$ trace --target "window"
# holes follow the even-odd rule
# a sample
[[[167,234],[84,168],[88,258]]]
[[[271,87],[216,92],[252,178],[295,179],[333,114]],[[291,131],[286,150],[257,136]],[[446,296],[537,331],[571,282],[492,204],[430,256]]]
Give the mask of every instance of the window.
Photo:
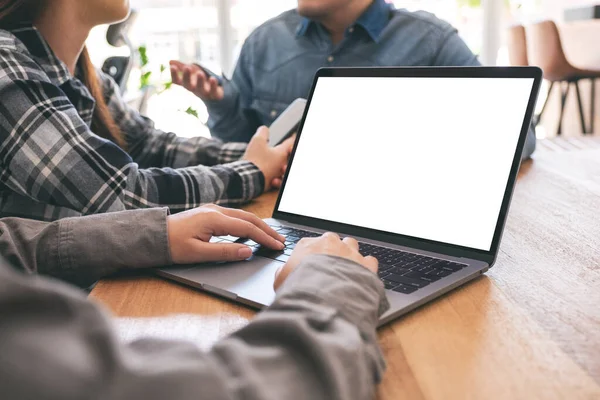
[[[439,18],[448,22],[458,29],[461,36],[469,46],[473,52],[477,54],[481,53],[482,46],[483,18],[483,10],[480,1],[476,0],[395,0],[391,2],[398,8],[405,8],[411,11],[422,10],[435,14]]]
[[[186,62],[199,62],[216,72],[231,73],[244,41],[251,31],[268,19],[296,6],[296,0],[131,0],[131,6],[138,14],[129,36],[135,46],[145,45],[149,61],[147,70],[153,71],[151,82],[160,88],[162,81],[169,81],[168,70],[160,76],[160,65],[167,65],[169,60],[174,59]],[[150,98],[145,113],[156,122],[158,128],[174,131],[183,136],[208,135],[208,131],[204,125],[208,117],[204,104],[193,95],[178,87],[173,87],[169,90]],[[93,62],[100,67],[107,57],[119,55],[126,56],[130,52],[125,48],[114,48],[107,44],[105,37],[107,27],[94,29],[89,38],[88,43]],[[128,90],[128,97],[139,95],[140,71],[134,68],[129,81]],[[183,112],[189,108],[197,111],[199,119]]]
[[[149,59],[148,69],[154,71],[151,81],[160,88],[160,81],[167,81],[169,77],[168,70],[159,77],[160,65],[166,65],[171,58],[187,62],[200,62],[212,70],[230,75],[245,39],[257,26],[287,10],[295,7],[298,0],[131,0],[132,8],[137,9],[138,15],[129,36],[136,46],[145,45]],[[469,47],[487,64],[506,64],[507,56],[503,41],[505,28],[511,23],[536,16],[542,5],[548,6],[553,0],[387,0],[397,7],[431,12],[455,26]],[[193,95],[180,88],[174,88],[150,99],[146,113],[155,120],[160,128],[173,130],[183,135],[208,134],[203,124],[208,116],[203,103]],[[89,41],[93,61],[99,66],[108,56],[129,54],[126,48],[115,48],[108,45],[105,39],[106,28],[98,28],[91,33]],[[139,88],[141,72],[133,70],[128,88],[132,96]],[[191,108],[197,111],[199,118],[195,119],[181,111]],[[193,126],[187,130],[183,126]]]

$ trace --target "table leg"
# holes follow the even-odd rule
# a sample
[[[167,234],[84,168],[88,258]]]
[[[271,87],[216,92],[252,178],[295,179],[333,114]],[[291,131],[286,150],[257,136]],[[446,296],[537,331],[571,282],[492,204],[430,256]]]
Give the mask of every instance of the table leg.
[[[590,134],[594,134],[595,132],[595,127],[594,129],[595,121],[595,87],[596,81],[593,77],[591,80],[591,101],[590,99],[591,108],[590,119],[591,117],[590,126]]]
[[[587,133],[584,113],[581,96],[579,85],[579,81],[575,81],[576,94],[578,103],[578,107],[580,116],[580,118],[582,133],[584,135]]]

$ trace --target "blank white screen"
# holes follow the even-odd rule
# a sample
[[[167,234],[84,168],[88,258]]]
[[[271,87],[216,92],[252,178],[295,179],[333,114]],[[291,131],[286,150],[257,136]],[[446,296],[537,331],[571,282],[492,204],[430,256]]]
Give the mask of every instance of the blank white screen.
[[[503,78],[347,78],[337,77],[318,80],[279,207],[280,211],[477,249],[489,252],[534,79]]]

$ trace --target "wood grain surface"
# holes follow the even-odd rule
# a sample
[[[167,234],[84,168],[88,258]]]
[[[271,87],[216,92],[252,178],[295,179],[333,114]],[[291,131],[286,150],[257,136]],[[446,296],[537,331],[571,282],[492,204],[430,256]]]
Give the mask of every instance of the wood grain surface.
[[[379,399],[600,399],[600,149],[597,138],[584,138],[584,144],[540,143],[534,160],[526,162],[521,169],[497,263],[486,275],[382,328],[378,334],[389,366],[378,394]],[[106,279],[97,285],[90,296],[108,307],[115,315],[125,317],[157,317],[180,313],[220,316],[218,333],[221,337],[244,325],[255,314],[252,310],[173,283],[150,277]],[[270,216],[277,196],[270,192],[244,208],[264,217]]]

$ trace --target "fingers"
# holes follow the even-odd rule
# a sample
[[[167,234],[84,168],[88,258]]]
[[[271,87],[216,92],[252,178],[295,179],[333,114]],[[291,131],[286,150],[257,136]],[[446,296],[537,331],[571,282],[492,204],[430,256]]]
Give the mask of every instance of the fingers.
[[[368,257],[364,257],[364,260],[363,265],[368,268],[371,272],[377,273],[378,269],[378,261],[375,257],[371,256],[366,256]]]
[[[273,285],[274,290],[277,291],[285,279],[287,275],[287,274],[283,272],[285,267],[285,265],[283,266],[278,268],[275,274],[275,277]]]
[[[191,74],[191,70],[188,66],[184,66],[182,70],[182,86],[186,88],[187,90],[192,91],[192,89],[190,84]]]
[[[247,259],[252,256],[252,249],[245,245],[232,243],[211,243],[199,242],[199,251],[201,259],[200,262],[217,261],[238,261]]]
[[[245,220],[231,217],[221,213],[221,217],[216,222],[214,229],[214,231],[217,236],[228,235],[250,239],[260,244],[270,248],[280,250],[285,247],[283,242],[271,236],[254,224]]]
[[[211,98],[216,98],[218,95],[219,85],[217,79],[213,77],[210,77],[207,82],[208,88],[208,93]]]
[[[189,90],[193,92],[196,92],[197,88],[202,86],[198,85],[200,78],[199,80],[198,74],[199,76],[199,71],[196,67],[192,65],[192,66],[186,68],[186,71],[189,71],[189,79],[186,83],[187,85],[185,86],[189,86]]]
[[[267,142],[269,138],[269,129],[265,126],[260,126],[254,136],[254,139],[257,139],[261,141]]]
[[[182,76],[182,67],[181,63],[172,60],[171,62],[170,60],[170,67],[171,77],[173,84],[180,85],[182,85],[183,81]]]
[[[196,65],[185,65],[183,68],[183,86],[188,90],[201,97],[206,97],[210,94],[210,90],[206,90],[205,86],[207,83],[207,78],[203,71]]]
[[[284,267],[284,265],[279,267],[278,268],[275,273],[275,279],[276,281],[281,272]]]
[[[282,179],[280,178],[274,178],[271,183],[271,187],[277,189],[281,188],[282,183]]]
[[[345,237],[342,241],[347,245],[358,252],[359,248],[359,245],[357,240],[353,238],[349,237]]]
[[[196,91],[197,77],[195,80],[194,85],[192,85],[192,69],[191,67],[186,65],[183,69],[183,86],[188,90],[195,93]]]
[[[277,147],[284,149],[288,155],[288,157],[291,153],[293,149],[294,144],[296,139],[296,134],[294,134],[294,135],[287,139],[278,146]]]
[[[177,60],[170,60],[169,62],[170,66],[176,68],[180,70],[185,66],[185,64]]]
[[[327,232],[323,234],[322,237],[331,240],[335,240],[339,241],[340,239],[339,235],[335,233],[331,232]]]
[[[272,228],[265,222],[254,214],[242,210],[225,208],[219,206],[215,206],[220,212],[226,215],[234,218],[238,218],[253,224],[273,238],[281,242],[285,242],[285,237],[281,235]]]

